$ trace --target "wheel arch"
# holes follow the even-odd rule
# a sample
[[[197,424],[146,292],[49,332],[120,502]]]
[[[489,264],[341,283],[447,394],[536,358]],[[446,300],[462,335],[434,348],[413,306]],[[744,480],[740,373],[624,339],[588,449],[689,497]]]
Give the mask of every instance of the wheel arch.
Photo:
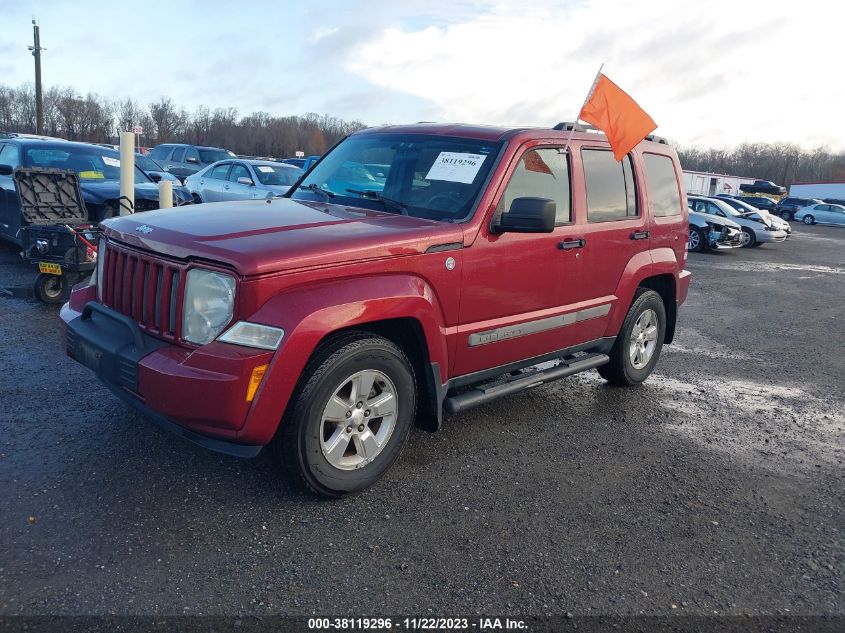
[[[670,273],[663,273],[644,278],[639,282],[638,287],[655,291],[659,294],[663,302],[667,319],[664,343],[669,344],[673,341],[676,327],[677,315],[677,302],[676,283],[675,276]]]
[[[332,337],[353,331],[374,333],[394,342],[404,350],[411,361],[417,377],[419,396],[418,420],[425,428],[433,430],[439,427],[441,394],[448,362],[448,355],[443,314],[435,293],[428,283],[415,275],[394,275],[365,276],[350,284],[348,279],[283,291],[263,305],[249,320],[282,328],[285,332],[282,344],[276,352],[244,425],[239,433],[239,440],[267,444],[275,434],[291,402],[304,370],[318,348]]]

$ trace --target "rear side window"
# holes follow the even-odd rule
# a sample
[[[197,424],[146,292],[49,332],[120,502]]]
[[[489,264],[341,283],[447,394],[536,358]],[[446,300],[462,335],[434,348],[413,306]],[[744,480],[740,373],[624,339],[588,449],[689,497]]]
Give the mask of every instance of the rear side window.
[[[166,159],[170,152],[172,148],[169,146],[160,146],[155,148],[150,152],[149,157],[156,160],[162,160]]]
[[[497,206],[496,213],[497,218],[508,211],[514,199],[521,197],[539,197],[554,200],[556,204],[556,225],[571,222],[570,199],[570,187],[567,155],[555,149],[533,149],[526,152],[520,160]]]
[[[638,216],[634,178],[629,155],[625,156],[621,162],[617,162],[611,151],[594,149],[583,149],[582,156],[587,196],[587,214],[589,223],[624,219]]]
[[[682,211],[681,201],[674,164],[670,157],[656,154],[644,153],[644,159],[647,175],[647,180],[654,217],[662,217],[680,215]],[[726,200],[729,204],[734,201]]]
[[[214,167],[207,176],[210,178],[220,180],[226,180],[228,171],[231,163],[224,163]]]
[[[185,152],[185,148],[178,148],[174,150],[171,160],[174,162],[182,162],[184,157]]]

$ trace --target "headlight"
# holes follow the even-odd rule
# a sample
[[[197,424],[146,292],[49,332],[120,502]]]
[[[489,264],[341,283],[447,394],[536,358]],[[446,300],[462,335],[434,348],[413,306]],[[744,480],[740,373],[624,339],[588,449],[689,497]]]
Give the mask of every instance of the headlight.
[[[276,350],[281,342],[284,335],[284,330],[274,327],[243,321],[239,321],[218,338],[219,341],[262,349],[272,350]]]
[[[188,272],[184,299],[183,322],[183,338],[190,342],[202,345],[211,342],[226,327],[233,317],[235,286],[235,279],[231,275],[199,269],[192,269]]]
[[[102,302],[102,292],[104,269],[104,264],[106,256],[106,244],[105,240],[101,238],[98,243],[97,257],[96,274],[97,298]]]

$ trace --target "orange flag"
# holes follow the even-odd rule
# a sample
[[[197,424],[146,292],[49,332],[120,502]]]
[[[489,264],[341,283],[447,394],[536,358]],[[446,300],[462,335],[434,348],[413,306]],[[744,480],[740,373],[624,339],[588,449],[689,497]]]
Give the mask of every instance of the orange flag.
[[[591,93],[581,111],[578,118],[600,129],[606,134],[617,161],[621,161],[623,157],[657,127],[652,118],[625,92],[603,74],[600,74]]]

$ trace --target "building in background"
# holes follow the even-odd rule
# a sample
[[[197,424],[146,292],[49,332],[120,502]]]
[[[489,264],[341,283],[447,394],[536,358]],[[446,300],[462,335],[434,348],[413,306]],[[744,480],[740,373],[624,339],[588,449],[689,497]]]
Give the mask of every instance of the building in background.
[[[842,181],[838,182],[797,183],[789,186],[789,197],[794,197],[808,199],[835,200],[845,200],[845,182]]]

